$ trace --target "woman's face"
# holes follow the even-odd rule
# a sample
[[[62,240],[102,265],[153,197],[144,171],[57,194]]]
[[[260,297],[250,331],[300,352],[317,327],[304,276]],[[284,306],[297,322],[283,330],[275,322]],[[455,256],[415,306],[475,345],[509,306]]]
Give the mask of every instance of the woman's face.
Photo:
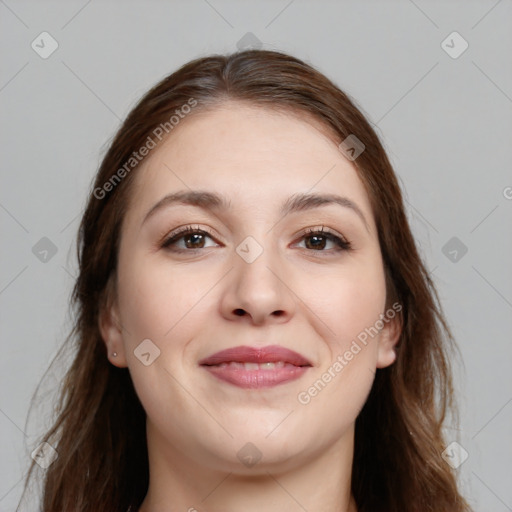
[[[314,125],[294,116],[229,102],[218,109],[183,120],[137,171],[135,191],[122,225],[116,303],[101,322],[102,333],[116,366],[127,366],[148,419],[148,438],[164,455],[185,457],[203,466],[247,473],[305,462],[328,450],[346,450],[352,441],[354,422],[370,391],[376,368],[392,364],[395,356],[393,348],[399,334],[395,321],[382,321],[386,300],[385,277],[375,222],[368,197],[354,167],[333,142]],[[205,200],[202,205],[171,201],[172,194],[202,191],[223,198],[228,205]],[[339,195],[341,204],[311,199],[317,195]],[[255,350],[236,350],[214,358],[209,356],[239,346]],[[194,232],[173,238],[173,234],[189,225]],[[269,346],[280,346],[282,350],[259,351]],[[295,360],[287,350],[303,357]]]

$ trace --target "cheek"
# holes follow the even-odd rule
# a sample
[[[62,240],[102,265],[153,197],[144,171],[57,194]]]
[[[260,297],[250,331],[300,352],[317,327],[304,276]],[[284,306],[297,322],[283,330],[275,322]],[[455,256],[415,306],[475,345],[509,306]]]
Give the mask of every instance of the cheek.
[[[321,319],[327,328],[321,333],[327,341],[333,356],[345,351],[352,341],[360,335],[364,339],[364,333],[375,325],[384,311],[386,296],[386,289],[384,271],[376,259],[370,264],[363,264],[342,269],[336,274],[323,278],[324,286],[317,287],[314,295],[310,293],[311,301],[311,308]]]
[[[321,382],[318,387],[322,390],[322,395],[317,402],[319,415],[321,411],[335,422],[340,420],[339,414],[342,409],[345,417],[355,418],[364,404],[374,380],[377,362],[379,333],[376,325],[384,308],[386,296],[384,270],[375,264],[367,266],[359,272],[340,280],[342,284],[333,302],[335,306],[330,309],[333,328],[336,334],[329,345],[330,353],[330,362],[320,377],[323,383],[328,382],[323,389]],[[339,404],[341,409],[329,407],[329,404]]]
[[[187,314],[204,294],[203,287],[198,285],[199,281],[190,275],[185,280],[179,268],[170,270],[165,266],[153,264],[149,261],[138,264],[135,260],[119,269],[119,300],[121,313],[128,335],[128,339],[135,342],[140,337],[153,339],[165,344],[166,340],[172,338],[175,329],[179,329],[179,323],[186,319]]]
[[[124,266],[119,266],[119,303],[122,323],[124,328],[123,337],[127,361],[134,384],[145,407],[151,410],[152,404],[157,412],[162,405],[156,402],[172,389],[175,396],[181,389],[173,376],[181,382],[187,381],[191,358],[190,351],[194,349],[194,339],[205,323],[205,318],[212,315],[211,297],[207,296],[207,292],[215,284],[216,276],[212,274],[211,267],[205,266],[205,271],[185,272],[175,267],[170,272],[168,263],[152,263],[146,260],[138,263],[135,256]],[[150,360],[156,355],[155,363],[145,367],[139,358],[143,341],[150,339],[152,344],[145,343],[149,345]],[[155,389],[164,390],[163,395],[155,393]]]
[[[191,321],[196,310],[200,310],[201,302],[194,307],[204,293],[197,283],[183,278],[183,274],[178,271],[169,272],[167,268],[146,261],[138,262],[136,256],[124,265],[119,265],[119,306],[123,328],[123,339],[127,362],[134,386],[144,408],[150,417],[163,419],[186,411],[181,407],[188,401],[176,398],[182,392],[179,383],[183,381],[181,374],[183,361],[190,338]],[[142,353],[149,353],[149,364],[145,366]],[[146,343],[144,352],[140,348]]]
[[[332,285],[327,300],[317,301],[316,306],[321,313],[321,318],[330,329],[323,330],[325,354],[320,367],[312,379],[304,384],[296,398],[304,416],[304,421],[315,429],[327,425],[331,425],[331,430],[325,432],[325,436],[332,435],[333,439],[354,421],[365,403],[374,381],[377,361],[379,334],[375,327],[383,310],[386,296],[384,275],[368,269],[368,272],[344,276],[337,279],[336,286]]]
[[[207,315],[213,315],[211,302],[218,290],[211,290],[223,272],[215,272],[211,265],[195,265],[194,272],[175,266],[171,269],[169,263],[159,260],[151,261],[135,255],[130,259],[119,263],[119,297],[122,323],[126,331],[125,339],[132,350],[144,339],[149,338],[166,351],[184,349],[180,345],[187,336],[186,331]],[[325,267],[314,272],[309,268],[296,269],[290,276],[296,303],[295,314],[303,315],[320,337],[327,341],[326,346],[333,357],[346,350],[352,339],[375,324],[383,310],[386,295],[384,275],[378,251],[373,251],[367,255],[334,269]],[[291,320],[301,322],[300,317]],[[208,298],[209,290],[214,292]]]

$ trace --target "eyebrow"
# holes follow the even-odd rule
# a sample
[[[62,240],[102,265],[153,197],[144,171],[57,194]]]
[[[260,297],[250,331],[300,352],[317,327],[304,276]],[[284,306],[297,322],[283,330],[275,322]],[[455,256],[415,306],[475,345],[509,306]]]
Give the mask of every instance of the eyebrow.
[[[179,191],[165,196],[160,200],[147,212],[142,223],[143,224],[158,211],[164,208],[177,204],[189,205],[198,207],[208,211],[230,210],[231,206],[231,201],[224,196],[219,194],[201,190]],[[369,227],[367,221],[363,213],[356,203],[349,198],[333,194],[322,194],[298,193],[287,199],[281,206],[280,213],[283,217],[291,213],[310,210],[316,208],[331,205],[338,205],[351,210],[356,213],[363,222],[369,233]]]

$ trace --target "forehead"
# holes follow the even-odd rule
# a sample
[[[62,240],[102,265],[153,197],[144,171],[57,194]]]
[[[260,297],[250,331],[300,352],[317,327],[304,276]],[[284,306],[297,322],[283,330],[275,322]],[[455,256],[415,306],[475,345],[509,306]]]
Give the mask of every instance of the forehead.
[[[215,109],[195,114],[181,121],[170,134],[137,169],[134,191],[128,215],[139,217],[164,195],[179,190],[211,190],[230,198],[234,209],[253,208],[265,210],[273,204],[280,205],[295,193],[335,193],[348,196],[357,203],[370,221],[372,216],[369,198],[353,164],[345,158],[338,148],[334,135],[318,121],[309,116],[293,112],[283,112],[237,103],[228,103]]]

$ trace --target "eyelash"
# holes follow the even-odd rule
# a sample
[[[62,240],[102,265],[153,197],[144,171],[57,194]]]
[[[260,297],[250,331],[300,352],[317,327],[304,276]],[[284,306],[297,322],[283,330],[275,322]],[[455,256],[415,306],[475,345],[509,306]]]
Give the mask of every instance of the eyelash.
[[[211,233],[198,227],[187,226],[170,234],[160,245],[161,248],[170,251],[180,253],[189,253],[202,250],[202,248],[190,249],[182,249],[172,248],[172,245],[185,236],[191,234],[196,234],[205,235],[213,239],[215,238]],[[328,254],[332,252],[351,251],[352,247],[351,243],[347,239],[340,237],[332,232],[328,231],[324,231],[324,225],[321,229],[313,228],[308,228],[301,236],[301,240],[313,236],[319,236],[328,239],[338,246],[338,248],[331,250],[312,250],[305,249],[311,252],[327,252]]]

